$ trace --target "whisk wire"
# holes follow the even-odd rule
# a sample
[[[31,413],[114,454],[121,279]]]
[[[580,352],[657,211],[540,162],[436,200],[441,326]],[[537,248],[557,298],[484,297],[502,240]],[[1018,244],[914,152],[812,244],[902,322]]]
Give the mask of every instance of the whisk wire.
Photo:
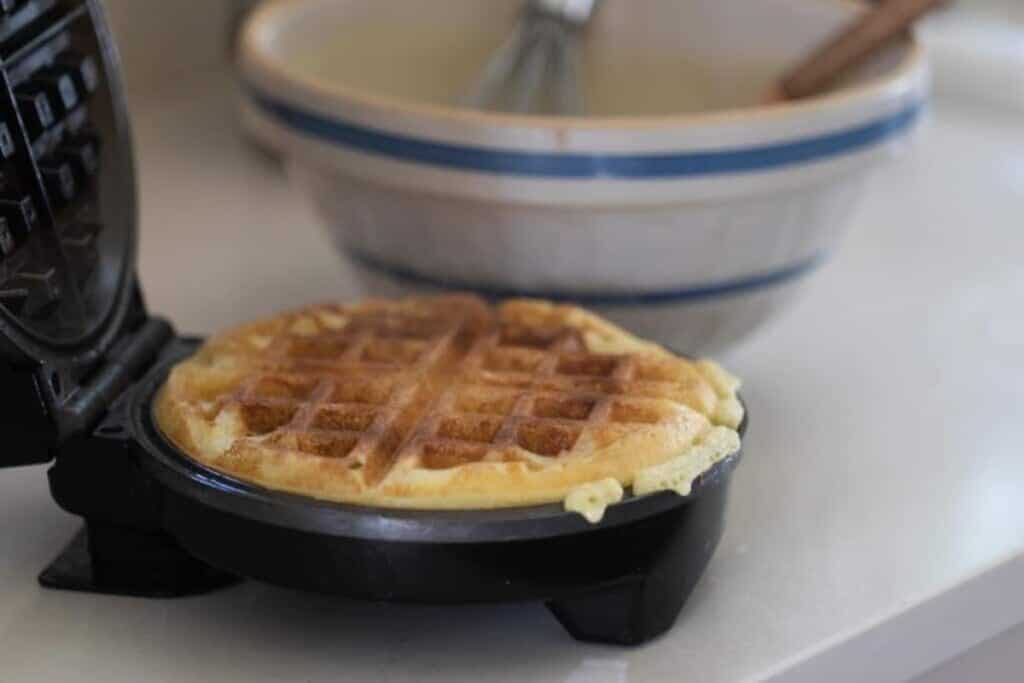
[[[520,113],[579,115],[585,114],[586,104],[580,84],[582,80],[582,66],[579,59],[581,30],[597,2],[586,0],[586,14],[577,17],[568,11],[581,12],[580,8],[550,7],[540,0],[532,0],[510,36],[494,54],[470,89],[459,100],[461,105],[475,108]]]
[[[489,108],[500,99],[502,91],[517,68],[523,56],[529,35],[529,26],[525,20],[520,20],[509,37],[498,49],[487,63],[480,75],[471,87],[460,99],[460,103],[469,107],[483,109]]]
[[[556,51],[557,59],[555,63],[556,73],[554,80],[559,86],[555,88],[555,95],[558,99],[555,110],[565,115],[578,116],[584,115],[586,110],[586,103],[583,91],[580,86],[583,81],[583,68],[580,62],[580,36],[575,32],[567,33],[563,32],[558,37],[564,44],[562,48]]]

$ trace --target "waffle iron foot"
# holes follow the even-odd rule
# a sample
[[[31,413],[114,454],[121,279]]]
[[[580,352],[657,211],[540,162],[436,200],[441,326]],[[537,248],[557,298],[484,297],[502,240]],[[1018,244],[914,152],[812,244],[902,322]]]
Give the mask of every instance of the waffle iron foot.
[[[664,633],[673,626],[685,600],[678,591],[667,590],[656,585],[656,581],[648,579],[636,579],[592,593],[573,598],[548,602],[547,607],[572,637],[579,641],[623,645],[638,645],[651,640]]]
[[[207,593],[232,585],[240,581],[238,577],[216,570],[186,554],[169,535],[159,532],[147,532],[88,521],[60,554],[39,576],[39,583],[46,588],[108,594],[162,598],[182,597]]]
[[[571,635],[580,641],[625,645],[638,645],[654,639],[670,629],[701,578],[722,536],[727,486],[712,486],[696,504],[679,508],[648,528],[649,537],[637,529],[630,536],[639,544],[630,550],[625,543],[619,545],[628,552],[633,560],[631,570],[619,578],[585,591],[555,598],[547,603],[548,608]]]

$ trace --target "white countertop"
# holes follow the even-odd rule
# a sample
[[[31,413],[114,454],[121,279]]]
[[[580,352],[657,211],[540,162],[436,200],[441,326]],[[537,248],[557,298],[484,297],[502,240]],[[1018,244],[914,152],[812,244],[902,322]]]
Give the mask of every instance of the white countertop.
[[[1024,619],[1024,206],[1024,129],[1017,114],[961,109],[940,101],[912,155],[879,173],[838,257],[816,276],[806,296],[781,322],[723,359],[745,380],[751,420],[743,461],[735,476],[725,538],[675,630],[647,647],[630,649],[584,645],[571,640],[540,604],[446,608],[369,604],[312,596],[250,582],[206,597],[161,601],[54,592],[39,588],[35,578],[79,525],[49,500],[43,467],[0,472],[0,677],[5,683],[30,680],[175,681],[191,680],[512,681],[726,681],[775,677],[779,680],[896,680],[913,675]],[[142,190],[142,278],[151,308],[189,332],[203,332],[287,306],[351,294],[352,286],[312,213],[273,167],[234,134],[231,81],[224,73],[210,73],[135,102],[135,121]]]

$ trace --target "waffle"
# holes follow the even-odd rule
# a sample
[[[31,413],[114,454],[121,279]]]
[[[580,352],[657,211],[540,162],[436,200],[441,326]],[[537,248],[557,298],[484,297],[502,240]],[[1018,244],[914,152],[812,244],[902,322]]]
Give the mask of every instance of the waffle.
[[[221,472],[270,488],[338,502],[418,509],[479,509],[566,501],[566,506],[594,518],[641,474],[645,492],[667,487],[684,492],[693,475],[739,446],[735,430],[742,417],[736,381],[711,361],[690,362],[632,336],[582,309],[532,300],[513,300],[494,308],[473,296],[445,296],[394,301],[372,300],[352,305],[320,305],[243,326],[210,339],[195,355],[173,368],[154,405],[154,415],[163,433],[187,455]]]

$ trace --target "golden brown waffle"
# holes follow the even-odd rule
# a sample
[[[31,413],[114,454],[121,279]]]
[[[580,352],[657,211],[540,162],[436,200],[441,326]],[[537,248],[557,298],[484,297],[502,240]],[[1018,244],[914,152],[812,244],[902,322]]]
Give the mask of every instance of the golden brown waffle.
[[[406,508],[487,508],[559,501],[582,485],[610,478],[628,487],[638,472],[667,467],[677,474],[657,477],[649,488],[682,488],[675,463],[692,453],[711,463],[739,446],[733,431],[743,415],[735,395],[736,382],[710,361],[690,362],[641,340],[580,309],[537,301],[515,300],[494,309],[471,295],[316,306],[220,334],[172,371],[157,400],[154,413],[164,433],[190,456],[216,469],[265,486],[329,500]],[[583,487],[575,498],[609,497]]]

